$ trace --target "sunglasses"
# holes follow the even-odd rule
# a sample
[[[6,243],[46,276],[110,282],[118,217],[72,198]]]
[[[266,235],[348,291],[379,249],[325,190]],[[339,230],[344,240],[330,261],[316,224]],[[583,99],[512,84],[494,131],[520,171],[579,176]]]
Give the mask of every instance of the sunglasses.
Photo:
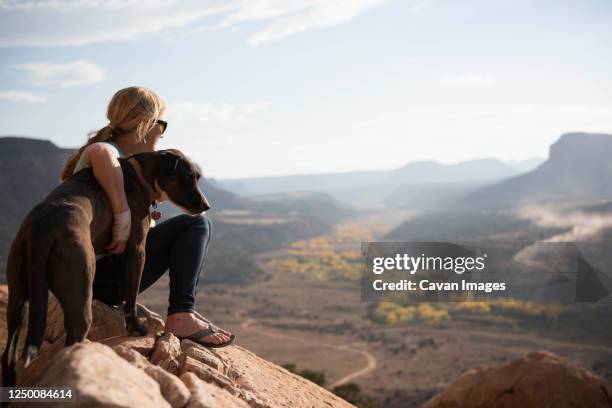
[[[161,134],[163,134],[166,130],[168,123],[168,122],[164,120],[158,119],[156,122],[157,124],[161,126]]]

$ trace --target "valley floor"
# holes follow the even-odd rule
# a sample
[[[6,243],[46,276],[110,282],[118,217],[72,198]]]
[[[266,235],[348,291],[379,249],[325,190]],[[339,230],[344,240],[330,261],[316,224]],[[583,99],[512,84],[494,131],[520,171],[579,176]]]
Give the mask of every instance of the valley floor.
[[[237,334],[237,343],[278,364],[295,364],[300,371],[306,369],[325,373],[325,386],[330,389],[349,382],[357,384],[364,393],[377,399],[387,408],[419,406],[467,370],[477,367],[498,364],[518,358],[536,350],[547,350],[565,358],[572,363],[610,378],[612,373],[601,367],[612,367],[612,344],[605,344],[598,340],[568,341],[569,338],[580,338],[581,334],[573,335],[572,328],[553,335],[544,326],[527,329],[515,320],[504,316],[469,314],[454,316],[452,320],[429,324],[422,322],[408,322],[395,325],[380,324],[371,319],[372,303],[362,302],[359,280],[324,275],[315,279],[303,273],[279,272],[267,261],[287,258],[287,248],[256,255],[256,262],[271,278],[266,281],[244,286],[232,285],[202,285],[198,294],[198,310],[217,324]],[[355,230],[350,228],[367,226],[372,233],[371,240],[375,240],[410,215],[406,213],[377,214],[352,220],[353,225],[344,233]],[[139,297],[139,301],[164,315],[168,296],[168,281],[165,277]],[[348,250],[359,251],[360,242],[351,241],[349,233],[348,241],[333,246],[333,252]],[[307,250],[326,248],[327,242],[316,240],[299,248]]]
[[[367,303],[361,302],[359,286],[355,283],[335,282],[314,282],[300,275],[286,275],[246,287],[235,287],[224,285],[202,287],[198,297],[198,309],[217,324],[237,334],[237,343],[278,364],[295,363],[298,368],[324,372],[326,377],[325,387],[331,388],[346,382],[356,382],[365,393],[387,402],[386,406],[396,406],[391,401],[403,401],[404,406],[417,406],[442,389],[463,372],[471,368],[500,363],[514,359],[536,350],[546,350],[562,356],[578,366],[591,370],[604,362],[612,362],[612,346],[577,343],[535,335],[507,325],[477,320],[455,320],[436,325],[413,323],[391,326],[377,324],[368,319]],[[165,278],[140,296],[139,301],[163,314],[166,305],[168,280]]]

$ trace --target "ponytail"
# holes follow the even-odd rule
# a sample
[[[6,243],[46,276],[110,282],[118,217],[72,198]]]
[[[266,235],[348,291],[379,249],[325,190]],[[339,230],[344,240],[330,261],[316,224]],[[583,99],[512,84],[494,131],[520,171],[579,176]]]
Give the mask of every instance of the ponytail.
[[[138,143],[143,141],[148,132],[152,129],[165,110],[165,103],[152,91],[143,87],[127,87],[116,92],[109,103],[106,116],[110,124],[97,131],[88,134],[88,139],[85,145],[69,157],[61,173],[60,180],[63,181],[71,176],[84,149],[93,143],[111,140],[116,136],[132,134]]]
[[[88,146],[92,144],[97,142],[101,142],[109,140],[113,137],[114,131],[116,130],[113,126],[109,124],[96,132],[92,132],[88,134],[88,139],[85,145],[84,145],[69,157],[61,173],[60,181],[63,181],[72,175],[78,161],[84,149]]]

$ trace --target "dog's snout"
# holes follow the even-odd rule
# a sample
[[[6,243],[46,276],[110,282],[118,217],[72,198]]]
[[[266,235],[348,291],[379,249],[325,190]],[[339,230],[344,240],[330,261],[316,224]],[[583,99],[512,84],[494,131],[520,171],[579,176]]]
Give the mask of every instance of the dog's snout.
[[[201,207],[202,209],[201,211],[203,212],[209,210],[211,207],[208,201],[204,195],[202,195]]]

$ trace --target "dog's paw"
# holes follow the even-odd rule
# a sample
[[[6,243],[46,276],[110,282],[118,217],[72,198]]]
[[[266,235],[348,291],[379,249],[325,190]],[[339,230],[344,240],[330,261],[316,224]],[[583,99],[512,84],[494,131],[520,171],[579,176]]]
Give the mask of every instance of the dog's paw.
[[[126,325],[127,331],[129,335],[143,336],[147,335],[148,331],[146,327],[135,319],[130,319],[126,321]]]

